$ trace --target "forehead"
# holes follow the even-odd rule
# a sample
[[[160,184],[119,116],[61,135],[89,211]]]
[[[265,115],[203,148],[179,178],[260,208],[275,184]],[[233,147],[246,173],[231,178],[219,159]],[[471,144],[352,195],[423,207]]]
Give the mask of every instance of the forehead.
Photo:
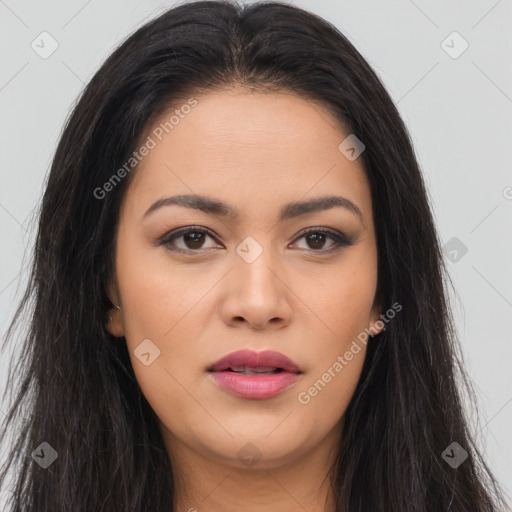
[[[260,93],[225,90],[194,96],[195,106],[189,109],[186,98],[161,115],[144,135],[143,140],[151,137],[153,147],[141,161],[129,186],[125,200],[143,205],[160,197],[177,193],[200,194],[221,198],[243,211],[245,207],[255,209],[308,196],[312,197],[336,191],[358,204],[366,217],[371,214],[371,196],[361,159],[350,161],[339,149],[339,144],[349,135],[339,121],[321,104],[294,94],[281,92]]]

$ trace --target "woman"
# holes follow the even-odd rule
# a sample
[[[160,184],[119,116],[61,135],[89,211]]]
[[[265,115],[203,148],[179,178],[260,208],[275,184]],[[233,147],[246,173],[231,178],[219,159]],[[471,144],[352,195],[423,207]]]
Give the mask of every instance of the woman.
[[[347,39],[323,19],[295,7],[275,2],[241,7],[225,2],[196,2],[173,8],[137,31],[110,56],[85,89],[64,130],[54,158],[43,201],[31,280],[13,326],[34,299],[31,324],[15,371],[23,376],[3,431],[23,414],[10,460],[17,477],[12,492],[12,510],[47,511],[299,510],[318,511],[496,511],[504,502],[497,483],[483,461],[469,432],[455,375],[462,370],[456,355],[457,343],[445,295],[443,262],[423,180],[404,124],[379,79]]]

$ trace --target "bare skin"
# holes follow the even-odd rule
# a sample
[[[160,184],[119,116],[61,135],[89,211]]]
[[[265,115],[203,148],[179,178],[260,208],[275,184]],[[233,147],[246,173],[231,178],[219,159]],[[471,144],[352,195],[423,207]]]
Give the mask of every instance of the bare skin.
[[[305,404],[298,400],[350,347],[365,328],[376,334],[380,330],[375,325],[382,310],[375,300],[377,281],[377,254],[370,189],[359,158],[351,162],[337,147],[348,135],[332,115],[319,104],[290,93],[254,93],[240,88],[218,91],[196,97],[199,104],[143,158],[123,199],[116,248],[116,276],[107,288],[115,304],[107,330],[117,336],[125,336],[137,381],[160,421],[161,432],[176,476],[177,510],[219,512],[234,511],[259,512],[334,511],[328,475],[339,440],[345,412],[357,385],[366,352],[366,344],[334,377]],[[303,372],[291,387],[270,399],[239,398],[219,387],[205,370],[222,356],[242,348],[279,351],[297,363]],[[198,194],[225,202],[240,212],[237,219],[174,205],[163,206],[143,215],[156,200],[180,194]],[[360,216],[347,208],[337,206],[278,221],[278,213],[285,203],[338,195],[351,201],[360,211]],[[185,226],[196,226],[213,233],[190,239],[182,234],[166,245],[157,242],[170,232]],[[160,355],[146,367],[133,351],[147,338],[160,350]],[[236,250],[249,235],[263,252],[249,264]],[[351,245],[339,245],[329,236],[302,234],[307,227],[330,230],[350,238]],[[170,119],[171,111],[158,121]]]

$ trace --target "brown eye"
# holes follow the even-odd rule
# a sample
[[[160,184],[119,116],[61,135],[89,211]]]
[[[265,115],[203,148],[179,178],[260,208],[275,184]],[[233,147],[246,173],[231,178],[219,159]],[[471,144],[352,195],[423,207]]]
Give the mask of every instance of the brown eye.
[[[213,235],[207,230],[200,228],[188,227],[186,228],[179,229],[163,237],[160,241],[158,245],[164,245],[171,250],[181,252],[198,252],[201,250],[214,248],[218,246],[204,247],[205,241],[208,238],[214,239]]]
[[[183,235],[182,235],[184,241],[188,248],[195,249],[201,248],[201,246],[204,242],[204,240],[205,234],[200,232],[190,232]]]
[[[307,250],[309,249],[315,252],[329,252],[337,249],[343,246],[348,246],[353,245],[352,239],[340,233],[329,230],[316,228],[311,228],[305,232],[298,238],[295,240],[305,239],[306,241],[307,247],[302,247]],[[329,248],[325,248],[326,240],[330,238],[333,242]]]
[[[308,242],[312,248],[317,249],[322,249],[324,244],[325,244],[326,239],[326,235],[323,233],[313,233],[309,234],[305,237]]]

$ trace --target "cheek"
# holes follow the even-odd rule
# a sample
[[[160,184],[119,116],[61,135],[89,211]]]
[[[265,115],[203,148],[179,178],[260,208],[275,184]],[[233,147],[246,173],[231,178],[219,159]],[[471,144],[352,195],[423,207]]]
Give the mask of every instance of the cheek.
[[[169,256],[163,247],[152,247],[148,241],[136,238],[134,233],[121,231],[118,239],[117,260],[117,277],[119,290],[123,299],[125,328],[128,336],[134,341],[141,337],[160,339],[171,336],[176,325],[184,319],[186,324],[186,316],[205,292],[209,279],[208,274],[201,276],[201,282],[198,282],[197,271],[186,265],[172,264]]]
[[[301,386],[297,388],[295,395],[300,413],[309,417],[323,429],[328,430],[336,424],[344,414],[353,396],[360,377],[365,357],[366,349],[365,344],[359,343],[359,345],[353,345],[351,350],[333,354],[321,369],[317,372],[312,372]],[[350,360],[345,357],[349,354]]]
[[[369,326],[369,315],[373,300],[372,285],[373,281],[367,282],[359,276],[349,274],[344,280],[342,275],[339,282],[330,286],[329,292],[318,294],[318,299],[311,307],[321,319],[318,323],[320,335],[314,339],[310,334],[309,339],[315,345],[315,350],[310,352],[309,371],[306,378],[296,392],[298,403],[313,417],[329,423],[337,420],[346,409],[352,397],[361,373],[366,353],[366,343],[367,339],[365,331]]]
[[[303,273],[298,280],[299,288],[296,292],[307,307],[314,313],[323,332],[327,336],[324,346],[333,346],[341,350],[346,344],[350,345],[353,338],[370,326],[370,315],[375,295],[377,282],[376,255],[371,249],[365,250],[361,247],[355,247],[353,251],[340,261],[339,265],[318,270],[315,275]]]
[[[334,419],[337,414],[345,410],[349,403],[358,382],[364,362],[366,352],[367,330],[370,325],[370,315],[374,299],[377,281],[376,260],[374,252],[368,251],[355,251],[335,271],[331,270],[323,275],[317,275],[314,281],[317,286],[313,287],[311,277],[302,279],[302,291],[298,293],[308,307],[316,313],[317,336],[314,338],[314,330],[310,325],[309,342],[314,343],[315,349],[310,352],[310,372],[304,382],[297,391],[298,402],[310,412],[318,417]]]
[[[197,286],[197,277],[193,278],[184,266],[171,265],[166,257],[163,249],[151,247],[132,237],[130,233],[119,232],[116,271],[119,291],[123,300],[123,318],[126,342],[134,371],[138,382],[146,398],[159,409],[158,405],[174,403],[173,410],[180,407],[181,384],[187,384],[188,374],[192,368],[198,368],[198,351],[194,345],[194,340],[200,340],[200,334],[206,327],[198,322],[206,322],[206,316],[196,314],[200,307],[200,299],[213,284],[206,275],[204,285]],[[142,352],[141,347],[146,347]]]

